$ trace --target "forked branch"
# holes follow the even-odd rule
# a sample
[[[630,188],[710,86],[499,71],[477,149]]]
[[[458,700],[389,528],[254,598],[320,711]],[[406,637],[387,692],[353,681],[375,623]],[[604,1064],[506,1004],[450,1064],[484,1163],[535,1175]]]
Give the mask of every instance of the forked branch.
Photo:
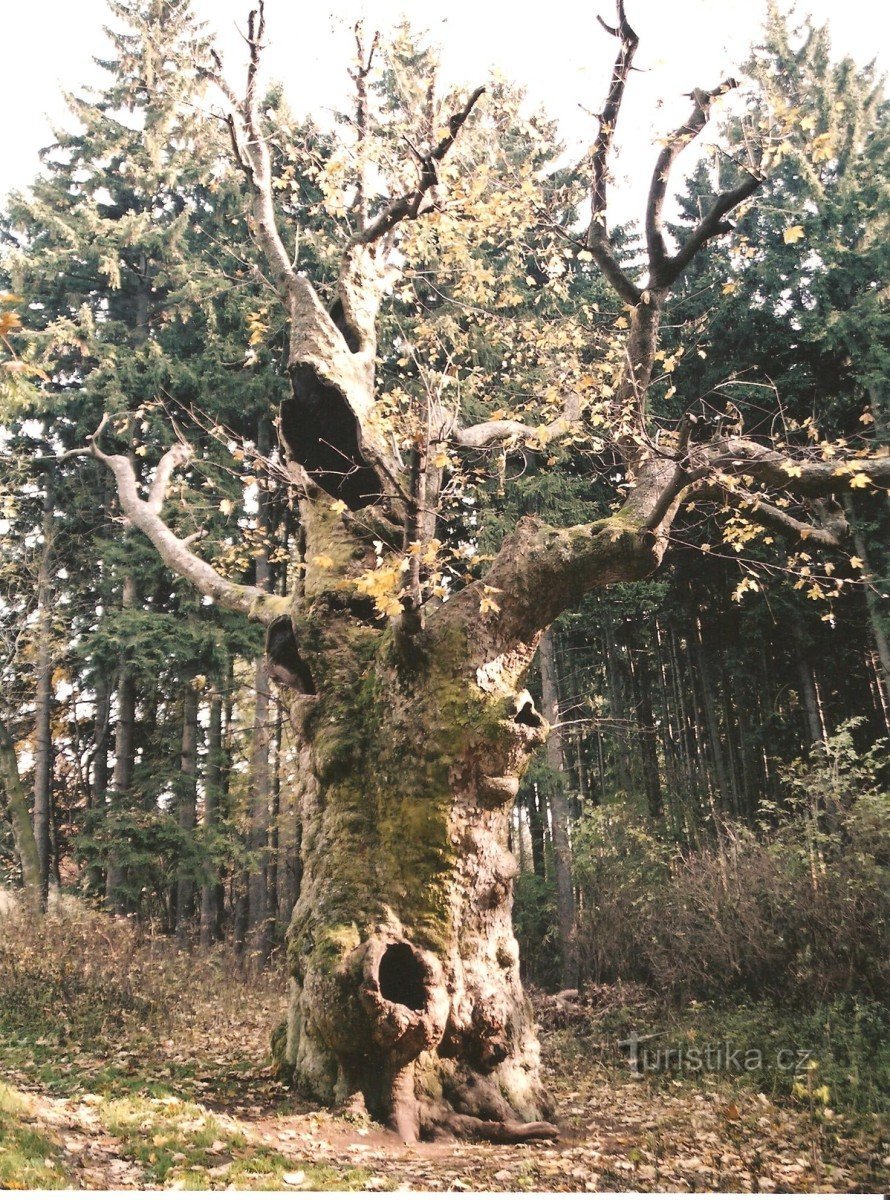
[[[645,223],[650,287],[668,287],[673,283],[708,239],[719,234],[729,232],[732,226],[723,219],[730,211],[755,191],[762,181],[760,176],[752,173],[737,187],[721,194],[676,255],[668,256],[663,229],[663,209],[671,169],[680,152],[698,136],[708,122],[713,101],[738,86],[736,79],[728,78],[712,90],[695,89],[692,94],[694,105],[688,120],[668,137],[658,157],[649,189]]]
[[[779,535],[792,544],[800,543],[827,549],[839,549],[842,545],[842,537],[834,529],[800,520],[784,509],[765,500],[762,496],[742,490],[711,483],[692,490],[688,497],[693,500],[714,500],[736,509],[747,519]]]
[[[258,8],[249,13],[247,40],[249,59],[244,100],[239,100],[223,76],[221,59],[214,51],[213,58],[216,71],[210,75],[227,101],[226,119],[236,160],[244,172],[251,188],[251,212],[256,240],[269,265],[274,283],[282,298],[289,298],[296,288],[298,279],[278,229],[273,198],[271,160],[267,141],[261,127],[257,84],[265,27],[264,2],[259,0]]]
[[[90,440],[89,453],[111,470],[115,478],[118,496],[125,518],[149,539],[167,567],[225,608],[246,615],[267,625],[281,614],[281,600],[253,586],[238,584],[224,578],[213,567],[190,550],[187,541],[178,537],[160,517],[169,484],[175,470],[189,461],[192,455],[191,447],[183,442],[176,443],[161,457],[147,499],[140,497],[136,475],[131,459],[127,455],[105,453],[100,447],[99,438],[108,418],[104,418],[99,430]]]
[[[591,219],[587,235],[587,246],[602,271],[620,297],[629,304],[636,305],[640,302],[642,292],[623,271],[610,244],[607,221],[607,198],[611,150],[627,80],[638,43],[638,37],[626,19],[623,0],[617,0],[618,23],[615,28],[598,18],[599,22],[609,33],[620,40],[620,47],[614,65],[608,94],[601,113],[598,118],[599,126],[592,156]]]
[[[433,204],[429,192],[438,185],[438,165],[446,156],[453,145],[461,128],[486,89],[480,85],[470,96],[463,107],[451,116],[448,122],[448,132],[429,153],[418,157],[419,175],[417,185],[409,191],[391,200],[371,223],[354,234],[350,244],[367,246],[379,241],[395,228],[402,220],[415,220]]]
[[[727,79],[712,90],[696,89],[691,93],[694,103],[690,117],[668,137],[658,158],[649,189],[645,223],[648,265],[648,289],[666,290],[679,276],[705,242],[731,228],[725,219],[728,213],[752,194],[761,183],[761,176],[753,172],[736,187],[720,194],[693,232],[674,256],[669,255],[664,239],[663,210],[671,169],[679,153],[699,135],[708,121],[714,100],[737,86],[735,79]],[[610,242],[607,219],[607,192],[615,133],[626,86],[638,42],[638,36],[627,21],[623,0],[617,0],[618,23],[614,28],[598,17],[601,25],[620,42],[607,97],[599,118],[599,128],[592,155],[591,218],[586,245],[620,299],[635,307],[644,299],[645,292],[629,278],[620,265]]]

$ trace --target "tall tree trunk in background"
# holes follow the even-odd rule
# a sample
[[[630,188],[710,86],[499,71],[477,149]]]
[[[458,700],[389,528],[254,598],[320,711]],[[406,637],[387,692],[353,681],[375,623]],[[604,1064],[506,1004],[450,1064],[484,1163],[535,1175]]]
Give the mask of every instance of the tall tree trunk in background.
[[[10,814],[15,848],[22,874],[26,904],[30,910],[38,913],[42,906],[41,864],[33,828],[28,800],[20,775],[15,747],[6,725],[0,719],[0,785],[3,789]]]
[[[250,817],[249,838],[250,862],[247,885],[248,925],[251,932],[252,948],[262,962],[267,960],[270,950],[268,872],[269,866],[270,780],[270,738],[269,734],[270,684],[264,661],[261,657],[256,663],[254,677],[255,699],[250,758]]]
[[[823,743],[827,738],[827,731],[823,722],[812,664],[808,649],[806,632],[799,618],[795,617],[793,624],[793,640],[795,664],[800,686],[800,697],[810,744]]]
[[[868,579],[864,591],[870,625],[881,666],[882,676],[881,682],[886,704],[890,701],[890,642],[887,635],[879,597],[874,589],[874,573],[869,557],[865,539],[856,518],[855,508],[852,499],[848,497],[845,504],[852,532],[856,553],[863,565],[861,570]]]
[[[726,757],[729,773],[734,815],[738,816],[742,814],[744,804],[742,795],[743,787],[740,764],[738,731],[731,699],[731,686],[729,674],[722,668],[720,674],[723,721],[726,732]]]
[[[33,811],[34,835],[37,847],[40,873],[41,903],[45,907],[48,894],[51,858],[52,796],[53,783],[52,774],[53,750],[52,746],[53,658],[52,650],[51,567],[54,530],[52,486],[48,478],[44,490],[42,521],[43,542],[38,575],[38,609],[35,696],[34,771],[34,802]]]
[[[135,758],[135,735],[137,691],[130,651],[124,650],[120,656],[116,697],[117,706],[114,747],[115,758],[110,797],[110,812],[112,816],[124,811],[132,783]],[[113,836],[108,858],[106,884],[106,905],[114,914],[125,915],[130,905],[125,892],[126,875]],[[132,574],[127,574],[123,581],[122,607],[125,611],[135,607],[137,598],[136,582]]]
[[[92,764],[89,795],[89,805],[93,808],[102,808],[106,804],[109,780],[109,763],[108,759],[112,688],[110,679],[104,674],[96,685]]]
[[[565,767],[563,753],[563,739],[559,727],[559,706],[557,669],[552,630],[548,630],[541,639],[538,652],[542,686],[543,716],[550,726],[545,749],[547,763],[554,775],[554,785],[549,789],[549,796],[558,922],[562,962],[561,979],[563,988],[575,988],[578,983],[578,966],[574,943],[575,908],[572,869],[572,859],[569,832],[569,808],[565,790]]]
[[[114,752],[115,760],[110,801],[110,815],[124,811],[132,785],[135,759],[137,688],[131,652],[124,650],[120,656],[116,691],[117,711]],[[151,285],[148,260],[143,252],[140,256],[138,282],[134,298],[133,319],[130,341],[136,351],[145,345],[149,337]],[[106,881],[106,906],[115,914],[124,915],[132,904],[126,894],[126,871],[113,844],[108,855]],[[139,599],[136,578],[128,571],[123,578],[121,607],[125,612],[136,607]],[[131,445],[135,430],[135,418],[129,417],[126,437]],[[131,449],[129,457],[134,473],[138,474],[139,461]]]
[[[632,657],[633,670],[632,674],[643,780],[649,814],[654,821],[661,818],[663,805],[658,750],[658,737],[652,701],[652,673],[649,665],[647,649],[639,644],[639,638],[635,635],[628,639]]]
[[[251,857],[248,875],[248,923],[251,933],[252,949],[261,962],[267,961],[271,950],[271,918],[268,887],[270,804],[271,775],[270,770],[270,715],[271,687],[264,654],[256,660],[254,677],[255,699],[250,759],[250,782],[249,849]],[[256,587],[267,592],[271,591],[271,572],[265,540],[269,533],[269,505],[266,481],[263,476],[260,480],[257,525],[263,542],[255,557]],[[264,457],[269,454],[271,443],[271,427],[268,418],[263,417],[258,425],[257,452]]]
[[[729,774],[727,769],[716,706],[718,698],[716,682],[707,650],[704,643],[701,621],[697,619],[695,623],[695,637],[696,657],[699,673],[701,701],[704,714],[719,797],[724,811],[730,810],[732,797]]]
[[[197,692],[191,685],[186,684],[183,699],[183,717],[179,776],[177,790],[177,814],[179,826],[184,836],[184,843],[192,845],[196,823],[197,795],[197,764],[199,737],[199,700]],[[176,929],[182,935],[186,934],[190,920],[194,917],[196,888],[193,856],[189,855],[190,861],[180,870],[176,892]]]
[[[626,709],[619,669],[616,659],[614,647],[614,628],[610,617],[606,615],[604,620],[605,636],[603,643],[603,655],[606,666],[606,679],[610,713],[615,723],[616,730],[620,730]],[[633,782],[628,763],[628,757],[624,743],[626,733],[616,733],[616,739],[619,743],[618,752],[615,757],[615,762],[619,787],[628,798],[633,794]]]
[[[536,784],[526,793],[526,802],[532,863],[532,868],[535,875],[543,879],[546,873],[546,865],[544,817],[542,811],[543,803]]]
[[[218,689],[214,689],[210,701],[207,737],[207,755],[204,782],[204,806],[203,829],[205,843],[212,847],[219,824],[222,794],[223,768],[223,699]],[[219,879],[218,870],[211,854],[207,854],[204,864],[204,881],[201,889],[200,944],[208,948],[220,935]]]

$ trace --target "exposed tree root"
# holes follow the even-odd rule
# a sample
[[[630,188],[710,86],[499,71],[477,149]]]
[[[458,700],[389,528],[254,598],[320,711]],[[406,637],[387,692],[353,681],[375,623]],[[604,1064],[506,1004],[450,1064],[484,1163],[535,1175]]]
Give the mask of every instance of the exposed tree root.
[[[487,1120],[464,1114],[453,1113],[438,1117],[431,1129],[433,1136],[448,1135],[464,1139],[485,1140],[502,1144],[513,1144],[531,1141],[555,1139],[559,1138],[559,1129],[554,1125],[545,1121],[529,1122]]]

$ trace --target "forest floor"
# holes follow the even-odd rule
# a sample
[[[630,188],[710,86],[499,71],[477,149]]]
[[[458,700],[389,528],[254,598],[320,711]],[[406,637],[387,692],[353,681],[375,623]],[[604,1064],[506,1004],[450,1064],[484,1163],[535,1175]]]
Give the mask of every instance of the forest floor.
[[[618,1053],[608,1062],[591,1039],[593,1026],[550,1001],[542,1002],[542,1038],[548,1083],[555,1099],[561,1138],[551,1143],[510,1147],[447,1142],[406,1147],[392,1134],[357,1117],[337,1117],[298,1100],[277,1078],[268,1058],[269,1031],[281,1017],[280,982],[261,977],[223,1006],[215,996],[194,1007],[190,1020],[154,1037],[129,1030],[117,1041],[107,1034],[80,1044],[69,1036],[0,1031],[0,1187],[352,1190],[526,1191],[882,1191],[887,1181],[890,1150],[876,1116],[841,1116],[812,1098],[778,1101],[732,1077],[689,1078],[634,1074]]]

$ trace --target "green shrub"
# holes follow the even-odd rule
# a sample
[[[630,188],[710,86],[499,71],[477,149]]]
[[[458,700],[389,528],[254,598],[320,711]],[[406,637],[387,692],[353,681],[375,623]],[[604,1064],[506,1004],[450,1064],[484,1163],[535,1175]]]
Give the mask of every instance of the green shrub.
[[[670,844],[640,823],[640,818],[620,803],[606,804],[580,820],[574,835],[576,880],[579,892],[577,940],[582,975],[593,982],[638,981],[676,999],[741,997],[766,998],[805,1005],[846,995],[878,998],[890,993],[890,798],[876,787],[882,762],[882,746],[857,755],[849,724],[824,748],[793,764],[785,776],[786,799],[782,805],[764,805],[756,829],[728,819],[718,822],[704,845],[689,849]]]

